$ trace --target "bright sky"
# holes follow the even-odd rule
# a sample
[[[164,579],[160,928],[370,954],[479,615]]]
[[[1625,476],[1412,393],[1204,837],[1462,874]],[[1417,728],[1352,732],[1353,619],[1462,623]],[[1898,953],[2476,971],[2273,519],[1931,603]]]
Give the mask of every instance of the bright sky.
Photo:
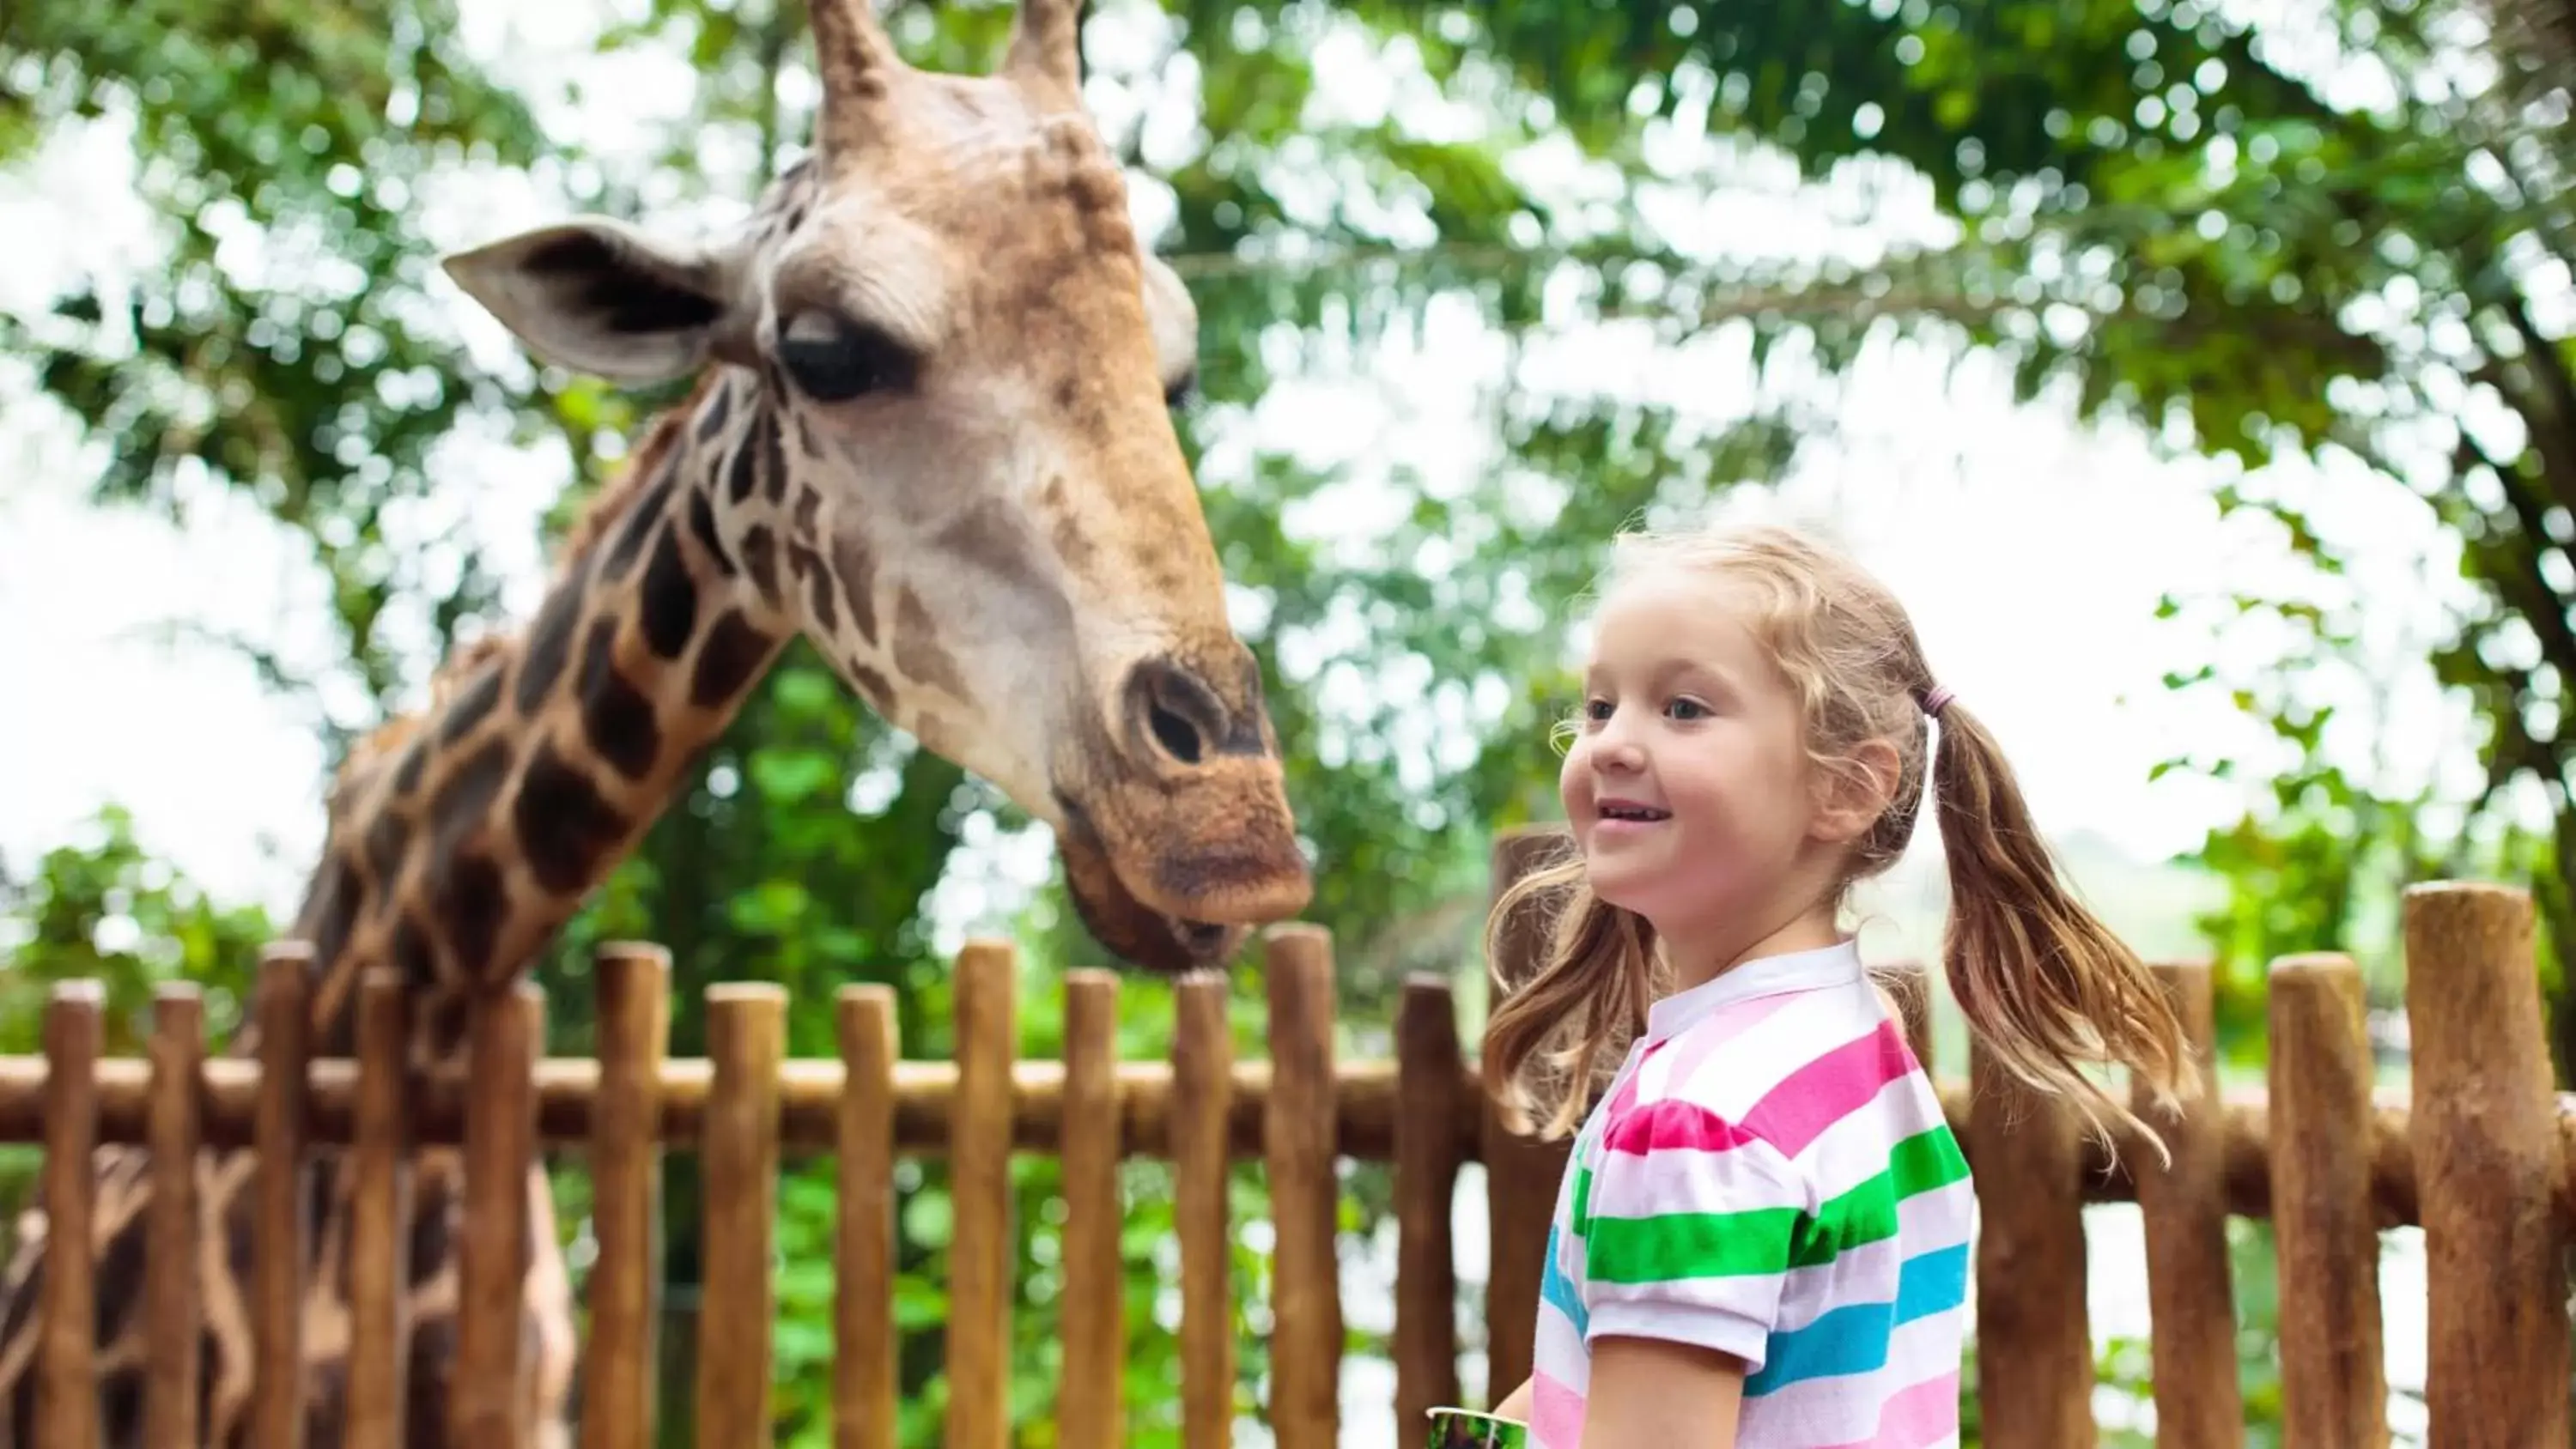
[[[2160,592],[2269,591],[2294,577],[2277,531],[2250,518],[2222,524],[2208,491],[2215,465],[2156,462],[2135,435],[2076,432],[2056,409],[2016,410],[2000,368],[1972,363],[1945,380],[1942,359],[1904,347],[1881,352],[1852,379],[1835,416],[1836,436],[1784,489],[1793,508],[1829,521],[1911,603],[1937,668],[2010,747],[2046,828],[2095,833],[2146,859],[2190,847],[2240,801],[2236,789],[2146,776],[2168,752],[2258,737],[2220,701],[2180,701],[2160,686],[2165,670],[2197,664],[2218,644],[2202,628],[2155,619]],[[97,512],[78,501],[97,465],[53,407],[30,404],[24,365],[0,365],[0,681],[0,858],[20,872],[109,800],[132,809],[144,839],[227,899],[260,898],[284,916],[318,840],[319,751],[307,719],[267,693],[243,662],[202,645],[162,649],[149,636],[172,623],[259,640],[297,659],[328,658],[314,573],[289,535],[215,489],[192,541],[146,516]],[[1491,446],[1471,408],[1500,365],[1492,337],[1452,317],[1425,330],[1416,356],[1362,357],[1360,375],[1285,387],[1261,407],[1261,439],[1355,466],[1344,526],[1365,520],[1372,476],[1402,459],[1429,473],[1472,471]],[[0,177],[0,233],[12,238],[0,305],[36,308],[74,268],[149,265],[123,131],[110,123],[70,133],[23,173]],[[543,7],[463,0],[470,44],[520,77],[582,81],[582,107],[544,106],[553,135],[599,145],[642,136],[686,101],[690,73],[667,53],[606,59],[587,53],[602,5]],[[2421,506],[2386,480],[2294,471],[2274,486],[2317,499],[2322,524],[2360,552],[2358,588],[2391,620],[2415,616],[2453,566],[2416,557],[2436,537]],[[1742,339],[1720,335],[1678,357],[1608,332],[1565,340],[1544,352],[1534,384],[1601,387],[1616,381],[1718,419],[1747,406]],[[442,518],[411,521],[424,534],[455,523],[513,578],[513,604],[529,607],[538,582],[534,516],[558,478],[553,465],[491,443],[463,446]],[[1752,189],[1715,191],[1693,209],[1698,233],[1715,247],[1816,252],[1852,239],[1756,167]],[[442,244],[468,244],[548,217],[547,198],[527,185],[421,198],[424,218]],[[2383,663],[2405,692],[2382,742],[2431,747],[2459,736],[2409,661],[2409,641],[2388,635]],[[1340,110],[1413,105],[1356,50],[1323,66]],[[432,298],[481,349],[507,350],[499,331],[444,285]],[[1092,28],[1094,65],[1116,72],[1132,1]],[[1124,115],[1145,101],[1102,84],[1099,109]],[[2270,643],[2238,630],[2223,647],[2259,660]],[[1150,223],[1161,199],[1142,188],[1137,209]],[[1045,868],[1025,849],[1011,875]]]

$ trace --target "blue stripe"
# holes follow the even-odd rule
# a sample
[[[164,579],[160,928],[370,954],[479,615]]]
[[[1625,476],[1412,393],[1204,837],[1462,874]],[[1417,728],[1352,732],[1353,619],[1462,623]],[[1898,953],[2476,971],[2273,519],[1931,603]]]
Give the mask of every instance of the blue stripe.
[[[1969,1246],[1961,1243],[1953,1247],[1926,1252],[1904,1262],[1896,1299],[1895,1323],[1901,1324],[1963,1306],[1969,1272]]]
[[[1904,1261],[1894,1302],[1852,1304],[1827,1312],[1803,1328],[1769,1335],[1763,1367],[1747,1379],[1743,1392],[1749,1398],[1811,1379],[1868,1373],[1885,1365],[1894,1326],[1959,1306],[1964,1302],[1969,1250],[1963,1245],[1923,1253]]]
[[[1571,1321],[1579,1339],[1588,1336],[1588,1314],[1572,1283],[1559,1267],[1559,1236],[1556,1228],[1551,1226],[1543,1261],[1542,1300],[1562,1311]]]

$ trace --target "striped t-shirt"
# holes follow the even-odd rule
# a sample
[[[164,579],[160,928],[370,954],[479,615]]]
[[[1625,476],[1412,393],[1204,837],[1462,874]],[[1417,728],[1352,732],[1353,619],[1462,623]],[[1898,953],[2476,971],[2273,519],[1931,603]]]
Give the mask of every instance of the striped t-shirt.
[[[1956,1445],[1965,1292],[1975,1203],[1967,1167],[1929,1082],[1849,943],[1755,960],[1653,1005],[1646,1029],[1576,1138],[1550,1231],[1534,1350],[1531,1439],[1541,1449],[1578,1449],[1582,1434],[1593,1342],[1607,1335],[1648,1337],[1710,1346],[1746,1360],[1738,1449],[1926,1449]]]

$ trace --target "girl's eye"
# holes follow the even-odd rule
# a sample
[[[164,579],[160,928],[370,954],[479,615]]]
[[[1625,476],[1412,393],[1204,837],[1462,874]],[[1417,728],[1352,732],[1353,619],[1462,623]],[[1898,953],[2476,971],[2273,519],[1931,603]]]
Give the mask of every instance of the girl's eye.
[[[1608,701],[1595,698],[1586,702],[1585,715],[1588,720],[1596,723],[1606,720],[1612,712],[1612,706]]]
[[[1675,699],[1669,707],[1677,718],[1689,719],[1703,717],[1709,713],[1706,706],[1695,700],[1685,699]]]

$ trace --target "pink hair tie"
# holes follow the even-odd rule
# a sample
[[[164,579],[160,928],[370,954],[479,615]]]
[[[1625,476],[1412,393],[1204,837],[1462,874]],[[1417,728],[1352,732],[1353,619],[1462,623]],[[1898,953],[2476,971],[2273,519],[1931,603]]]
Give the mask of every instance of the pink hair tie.
[[[1923,696],[1921,707],[1926,715],[1937,719],[1943,710],[1953,697],[1952,691],[1945,687],[1935,686]]]

